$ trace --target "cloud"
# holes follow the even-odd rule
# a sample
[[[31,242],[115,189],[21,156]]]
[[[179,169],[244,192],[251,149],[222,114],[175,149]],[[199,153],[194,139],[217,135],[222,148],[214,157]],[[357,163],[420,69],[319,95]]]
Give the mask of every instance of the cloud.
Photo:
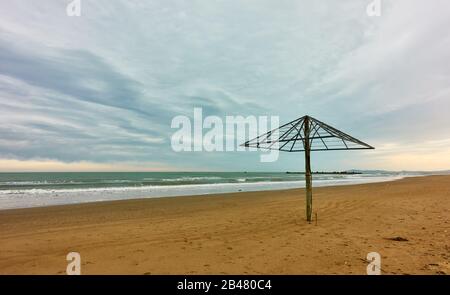
[[[301,162],[292,161],[294,155],[282,155],[277,163],[261,165],[257,153],[174,153],[170,148],[171,118],[181,114],[192,116],[194,107],[203,107],[203,115],[279,115],[281,124],[308,113],[378,148],[388,143],[403,147],[422,144],[433,151],[433,141],[441,140],[449,131],[450,34],[447,29],[450,25],[450,6],[446,0],[429,1],[383,0],[382,17],[369,18],[366,14],[366,5],[371,1],[244,1],[115,1],[83,0],[81,17],[68,17],[65,13],[67,1],[44,0],[0,3],[0,159],[31,161],[49,159],[63,163],[95,163],[108,165],[115,163],[155,162],[180,169],[237,170],[300,170]],[[325,170],[348,169],[356,165],[401,167],[401,161],[394,161],[377,153],[355,153],[342,155],[345,161],[338,161],[335,154],[317,156],[315,164]],[[401,160],[406,151],[399,148],[387,153]],[[423,150],[407,151],[419,157]],[[446,148],[436,158],[445,156]]]
[[[0,159],[0,166],[5,167],[4,172],[34,172],[38,171],[59,172],[75,172],[79,171],[94,172],[106,172],[110,171],[131,172],[140,171],[138,172],[167,171],[173,171],[177,169],[160,163],[146,162],[148,163],[103,163],[87,162],[85,161],[68,163],[55,160],[44,159],[28,160],[24,161],[7,159]]]
[[[372,159],[370,159],[372,167],[380,169],[403,170],[430,171],[447,170],[450,166],[450,158],[447,156],[450,155],[450,138],[444,138],[446,139],[402,144],[395,143],[385,143],[378,148],[374,153]]]

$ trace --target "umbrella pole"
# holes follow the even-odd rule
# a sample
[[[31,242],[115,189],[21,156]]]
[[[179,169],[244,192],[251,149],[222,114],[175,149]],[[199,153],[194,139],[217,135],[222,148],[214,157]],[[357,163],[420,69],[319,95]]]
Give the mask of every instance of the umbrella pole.
[[[310,164],[310,152],[308,149],[305,153],[306,171],[305,175],[306,185],[306,213],[307,221],[311,223],[312,209],[312,178]]]
[[[305,117],[304,127],[305,149],[305,170],[306,192],[306,217],[308,222],[311,222],[312,210],[312,180],[310,160],[310,150],[311,152],[309,137],[310,132],[309,119],[308,117]]]

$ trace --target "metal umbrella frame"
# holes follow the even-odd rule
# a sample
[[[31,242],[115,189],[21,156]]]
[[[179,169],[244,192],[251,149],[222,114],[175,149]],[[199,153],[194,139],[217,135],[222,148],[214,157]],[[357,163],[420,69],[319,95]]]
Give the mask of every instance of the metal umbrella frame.
[[[308,222],[311,222],[312,210],[312,180],[310,158],[311,151],[327,151],[350,150],[358,150],[373,149],[375,148],[329,125],[310,116],[306,115],[302,117],[287,123],[281,126],[244,143],[242,146],[254,148],[283,151],[288,152],[305,152],[305,170],[306,192],[306,217]]]

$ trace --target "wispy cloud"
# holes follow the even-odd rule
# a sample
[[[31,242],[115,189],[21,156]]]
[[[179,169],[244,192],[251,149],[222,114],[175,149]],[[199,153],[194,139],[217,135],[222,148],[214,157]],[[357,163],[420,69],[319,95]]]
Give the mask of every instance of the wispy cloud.
[[[376,152],[339,154],[315,154],[315,167],[322,169],[349,169],[355,165],[391,169],[435,169],[450,165],[439,158],[450,158],[446,140],[450,131],[450,84],[450,32],[450,4],[444,0],[429,1],[383,0],[382,16],[370,18],[366,14],[366,6],[370,1],[219,1],[113,1],[83,0],[81,17],[68,17],[65,12],[69,1],[44,0],[0,2],[0,159],[4,159],[0,169],[30,163],[30,167],[48,167],[32,164],[43,159],[82,168],[75,163],[90,163],[99,169],[119,170],[121,163],[131,169],[137,163],[153,163],[174,169],[243,170],[300,170],[302,160],[292,162],[294,155],[283,155],[277,163],[262,165],[255,153],[173,153],[170,147],[170,119],[179,114],[192,115],[193,107],[203,107],[205,115],[279,115],[282,123],[308,113],[376,146]],[[19,161],[19,165],[4,161]]]
[[[113,163],[100,163],[83,161],[77,162],[72,162],[68,163],[55,160],[44,159],[22,160],[14,160],[10,159],[8,160],[0,159],[0,166],[5,167],[7,172],[29,172],[38,171],[61,172],[76,172],[80,171],[93,172],[106,172],[110,171],[131,172],[140,171],[144,172],[161,171],[176,171],[177,168],[154,162],[138,163],[117,162]]]

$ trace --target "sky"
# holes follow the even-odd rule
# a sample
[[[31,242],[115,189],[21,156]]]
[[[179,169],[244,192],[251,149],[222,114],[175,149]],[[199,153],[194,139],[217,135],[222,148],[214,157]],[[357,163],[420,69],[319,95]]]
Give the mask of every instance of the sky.
[[[312,170],[380,169],[393,170],[450,170],[450,2],[446,0],[381,0],[381,15],[369,16],[365,8],[374,0],[317,1],[287,0],[188,0],[116,1],[81,0],[81,16],[67,16],[66,7],[72,0],[0,1],[0,171],[303,171],[304,163],[302,153],[281,153],[277,162],[261,163],[259,152],[175,152],[171,146],[171,137],[176,130],[170,127],[173,118],[180,115],[193,117],[194,108],[202,108],[204,116],[278,116],[281,124],[308,114],[374,146],[375,150],[357,151],[312,152]]]

